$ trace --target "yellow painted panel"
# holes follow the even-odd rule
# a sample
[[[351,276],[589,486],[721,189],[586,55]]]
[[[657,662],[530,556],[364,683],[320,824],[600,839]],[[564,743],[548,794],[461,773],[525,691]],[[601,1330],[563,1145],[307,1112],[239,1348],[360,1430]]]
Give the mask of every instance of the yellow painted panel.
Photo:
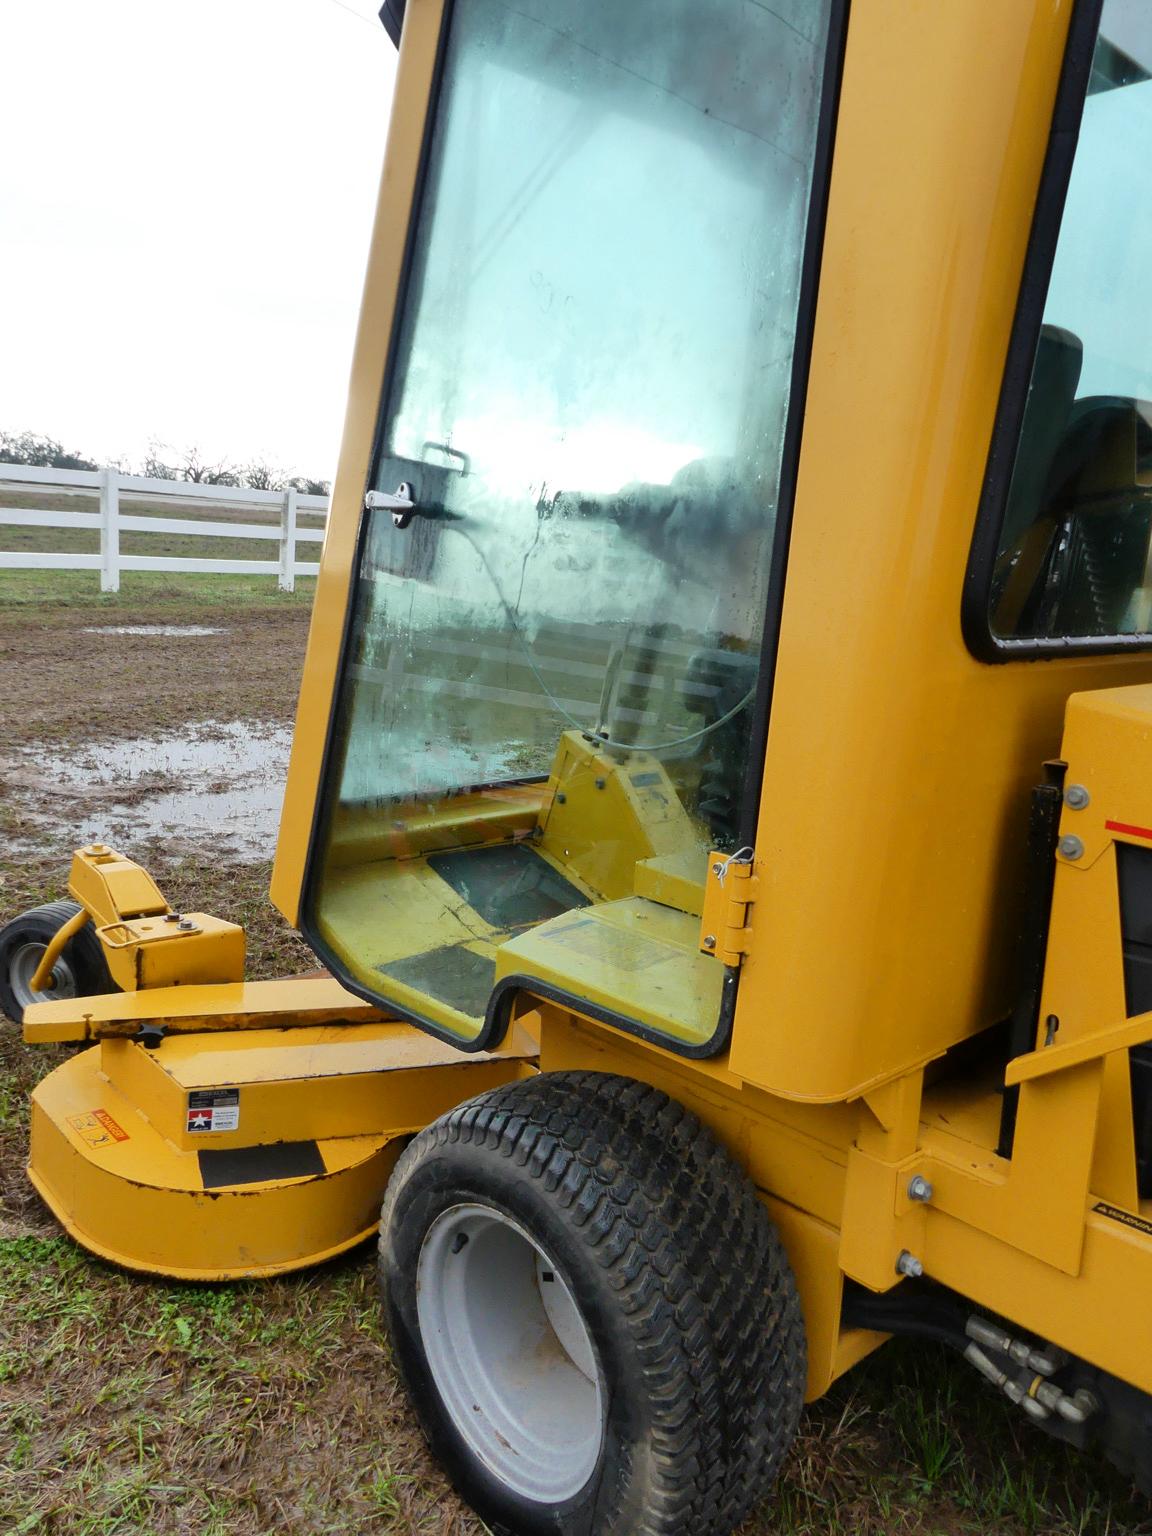
[[[161,1024],[169,1030],[236,1029],[323,1023],[329,1020],[380,1020],[381,1014],[347,991],[332,977],[319,976],[278,980],[160,988],[129,994],[118,993],[35,1004],[26,1009],[23,1030],[27,1042],[85,1039],[99,1033],[131,1033],[142,1022]]]
[[[634,873],[634,894],[699,917],[702,913],[706,858],[699,848],[693,848],[675,853],[653,857],[636,862]]]
[[[1088,1213],[1081,1269],[1077,1277],[1035,1259],[1009,1241],[985,1235],[945,1215],[930,1210],[924,1260],[931,1277],[1033,1333],[1113,1373],[1146,1392],[1152,1391],[1152,1328],[1125,1325],[1143,1315],[1152,1278],[1152,1233],[1141,1232],[1096,1210]]]
[[[1077,690],[1152,678],[1149,655],[984,664],[968,653],[960,629],[961,597],[1066,35],[1070,0],[1023,0],[974,8],[968,0],[870,0],[851,11],[756,851],[752,949],[743,968],[731,1056],[733,1070],[776,1093],[814,1102],[841,1100],[924,1061],[1005,1015],[1013,999],[1016,922],[1030,788],[1044,759],[1058,754],[1065,699]]]
[[[265,1144],[277,1141],[416,1132],[457,1101],[515,1079],[536,1051],[536,1042],[517,1028],[499,1052],[467,1056],[405,1023],[250,1031],[234,1035],[186,1035],[169,1037],[153,1050],[125,1040],[106,1040],[98,1047],[101,1070],[111,1087],[143,1111],[160,1135],[184,1150]],[[188,1125],[190,1095],[207,1090],[230,1090],[237,1096],[233,1115],[225,1129],[193,1130]]]

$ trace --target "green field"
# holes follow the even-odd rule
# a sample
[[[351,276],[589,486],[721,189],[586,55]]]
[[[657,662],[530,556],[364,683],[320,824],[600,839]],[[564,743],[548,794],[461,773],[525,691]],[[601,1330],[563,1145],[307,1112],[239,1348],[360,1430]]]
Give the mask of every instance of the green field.
[[[479,1536],[483,1528],[453,1497],[413,1426],[379,1327],[370,1250],[298,1277],[212,1289],[135,1279],[83,1254],[54,1227],[24,1177],[28,1092],[61,1052],[24,1046],[15,1027],[0,1020],[0,1536]],[[92,740],[174,730],[212,717],[281,722],[291,718],[307,627],[309,594],[279,595],[274,578],[127,576],[121,594],[101,597],[93,573],[0,572],[0,695],[6,736],[0,750],[0,920],[63,892],[67,869],[66,809],[58,811],[59,837],[33,833],[19,797],[5,790],[11,752],[44,741],[64,753]],[[1011,1536],[1116,1536],[1152,1532],[1150,1512],[1107,1467],[1045,1439],[960,1362],[937,1347],[895,1344],[863,1364],[807,1413],[776,1500],[746,1525],[743,1536],[949,1536],[993,1532]],[[147,858],[176,907],[213,910],[246,923],[254,976],[292,973],[315,962],[266,901],[269,865],[228,862],[212,846],[156,844]],[[94,614],[108,624],[205,623],[228,631],[185,652],[150,641],[88,636]]]

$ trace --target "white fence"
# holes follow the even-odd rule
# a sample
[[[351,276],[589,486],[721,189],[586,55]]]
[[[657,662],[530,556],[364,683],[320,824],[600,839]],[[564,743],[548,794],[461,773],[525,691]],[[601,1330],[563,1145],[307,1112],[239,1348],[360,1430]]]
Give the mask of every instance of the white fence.
[[[113,469],[77,471],[0,464],[0,490],[99,498],[99,512],[0,506],[0,526],[82,529],[99,533],[99,554],[0,550],[0,569],[64,569],[99,570],[101,591],[118,592],[122,570],[277,575],[280,590],[293,591],[296,576],[318,574],[318,563],[297,560],[298,545],[323,543],[324,528],[298,525],[298,514],[327,514],[328,498],[295,492],[264,491],[130,476]],[[223,559],[121,554],[120,532],[268,541],[278,544],[277,559]],[[255,523],[126,514],[121,509],[126,502],[210,513],[215,510],[278,513],[278,522]]]

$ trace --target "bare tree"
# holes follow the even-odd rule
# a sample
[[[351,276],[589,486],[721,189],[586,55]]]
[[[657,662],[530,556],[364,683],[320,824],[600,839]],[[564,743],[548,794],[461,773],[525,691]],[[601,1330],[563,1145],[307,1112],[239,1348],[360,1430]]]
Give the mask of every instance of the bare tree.
[[[287,483],[282,472],[277,470],[264,461],[253,461],[243,472],[243,483],[251,489],[260,490],[276,491],[285,489]]]
[[[178,478],[177,470],[169,461],[167,456],[171,451],[168,445],[153,439],[149,441],[148,451],[141,465],[140,474],[147,478],[165,480],[174,480]]]
[[[178,477],[193,483],[209,485],[236,486],[241,483],[239,476],[226,461],[209,462],[198,446],[192,445],[184,450]]]

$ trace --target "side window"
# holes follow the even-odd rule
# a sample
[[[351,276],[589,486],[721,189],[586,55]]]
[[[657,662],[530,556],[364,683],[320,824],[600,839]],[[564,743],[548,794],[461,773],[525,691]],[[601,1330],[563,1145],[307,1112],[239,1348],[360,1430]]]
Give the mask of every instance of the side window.
[[[1152,68],[1152,5],[1123,0],[1105,0],[1092,54],[1086,97],[1055,246],[1016,451],[1006,490],[1000,482],[997,508],[985,504],[982,516],[1002,512],[999,537],[980,583],[985,638],[989,628],[997,650],[1042,650],[1070,644],[1097,649],[1110,638],[1123,645],[1152,635]],[[1001,412],[1011,409],[1007,384]]]

